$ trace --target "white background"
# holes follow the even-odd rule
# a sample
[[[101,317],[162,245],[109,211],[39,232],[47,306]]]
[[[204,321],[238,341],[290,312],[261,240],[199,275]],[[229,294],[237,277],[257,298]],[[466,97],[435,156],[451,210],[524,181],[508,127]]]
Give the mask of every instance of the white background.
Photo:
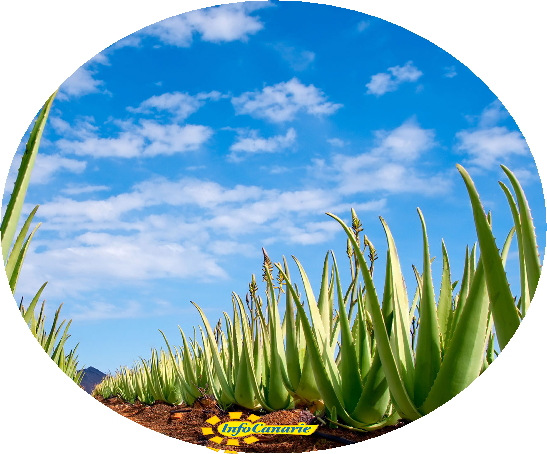
[[[179,13],[214,4],[211,0],[182,1],[98,0],[87,2],[72,0],[27,1],[3,3],[0,28],[1,71],[0,138],[0,181],[4,184],[10,162],[25,130],[47,97],[78,67],[113,42],[147,25]],[[475,72],[501,100],[515,119],[530,146],[544,180],[547,173],[545,126],[546,122],[545,55],[546,35],[542,2],[526,0],[517,1],[462,0],[456,1],[408,0],[340,1],[317,2],[355,9],[388,20],[428,39],[453,55]],[[148,430],[120,416],[93,400],[59,371],[31,336],[18,312],[3,274],[0,278],[0,351],[2,368],[0,372],[0,445],[22,453],[78,451],[82,453],[110,452],[205,452],[203,448],[181,442]],[[356,446],[336,449],[356,453],[364,449],[432,453],[495,451],[500,453],[527,452],[544,452],[544,409],[547,403],[546,360],[546,307],[547,277],[543,275],[539,288],[525,321],[499,359],[461,395],[433,413],[400,430]]]

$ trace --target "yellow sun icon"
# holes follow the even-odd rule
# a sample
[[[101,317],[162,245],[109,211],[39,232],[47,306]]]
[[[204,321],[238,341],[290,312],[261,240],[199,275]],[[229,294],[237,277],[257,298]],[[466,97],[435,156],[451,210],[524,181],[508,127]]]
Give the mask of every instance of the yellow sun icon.
[[[218,435],[217,425],[221,421],[217,416],[213,416],[205,421],[212,426],[210,427],[201,427],[203,435],[213,435],[213,437],[208,440],[221,446],[226,439],[225,446],[239,446],[240,444],[238,439],[230,437],[223,437]],[[241,420],[242,412],[229,412],[230,420]],[[252,435],[241,440],[246,444],[251,444],[260,440]],[[261,417],[252,414],[246,419],[252,422],[256,422]],[[215,448],[209,447],[209,449],[219,452],[220,448]],[[239,451],[231,451],[225,450],[224,453],[236,453]]]

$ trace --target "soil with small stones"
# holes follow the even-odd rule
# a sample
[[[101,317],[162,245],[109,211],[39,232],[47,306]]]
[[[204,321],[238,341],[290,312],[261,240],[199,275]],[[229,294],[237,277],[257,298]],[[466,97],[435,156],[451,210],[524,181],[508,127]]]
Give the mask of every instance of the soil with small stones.
[[[387,433],[409,423],[401,420],[397,424],[366,433],[359,432],[339,427],[333,428],[321,424],[314,435],[305,436],[271,434],[255,435],[259,440],[251,444],[245,444],[242,438],[235,438],[240,442],[240,446],[226,446],[227,438],[217,434],[215,429],[220,423],[212,425],[205,421],[215,415],[223,422],[230,421],[229,412],[242,412],[241,420],[246,420],[252,413],[260,417],[260,422],[269,425],[294,425],[302,422],[308,424],[320,424],[311,413],[304,409],[285,410],[269,413],[253,412],[244,408],[232,407],[227,412],[219,408],[214,400],[207,398],[202,398],[196,401],[193,406],[174,406],[158,402],[153,405],[147,405],[140,403],[129,404],[118,398],[104,399],[97,397],[100,402],[125,417],[148,428],[168,436],[191,443],[218,450],[245,452],[307,452],[333,448],[366,440]],[[212,428],[215,435],[204,435],[201,428]],[[223,437],[223,441],[219,444],[209,440],[216,436]],[[184,410],[176,414],[175,410]]]

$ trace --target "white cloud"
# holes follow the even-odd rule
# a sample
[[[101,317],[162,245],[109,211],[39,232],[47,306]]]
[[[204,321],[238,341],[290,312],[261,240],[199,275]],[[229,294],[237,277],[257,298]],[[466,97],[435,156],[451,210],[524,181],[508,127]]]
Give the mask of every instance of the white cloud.
[[[296,142],[296,132],[294,128],[288,128],[286,135],[278,135],[267,138],[263,138],[258,135],[258,131],[254,130],[244,131],[239,131],[237,141],[229,147],[232,152],[229,156],[230,159],[235,160],[240,160],[243,154],[271,153],[278,152],[291,146]]]
[[[271,165],[273,166],[269,166],[265,167],[266,166],[261,167],[261,170],[267,171],[271,174],[282,174],[295,169],[283,166],[275,165]]]
[[[191,45],[194,33],[199,34],[202,40],[216,43],[234,41],[246,41],[252,35],[261,30],[263,26],[258,17],[249,14],[256,10],[269,6],[268,2],[249,2],[224,5],[194,11],[166,19],[143,29],[139,34],[156,37],[164,44],[182,47],[187,47]],[[130,45],[135,45],[134,40]]]
[[[343,105],[328,102],[326,97],[322,91],[311,84],[307,86],[301,83],[296,77],[286,82],[282,82],[272,86],[265,86],[262,91],[246,92],[239,96],[231,99],[237,114],[247,114],[274,122],[283,122],[292,120],[298,111],[304,111],[311,115],[320,116],[333,114]]]
[[[539,175],[538,177],[537,169],[535,172],[525,168],[511,168],[512,173],[513,173],[522,185],[525,185],[535,180],[539,180]]]
[[[86,161],[80,161],[63,157],[57,154],[50,155],[38,154],[36,159],[34,168],[32,174],[31,180],[33,184],[42,184],[49,183],[55,174],[62,171],[74,173],[82,173],[86,167]]]
[[[455,66],[447,66],[449,67],[444,67],[444,72],[445,70],[444,77],[451,78],[455,77],[458,73],[456,71]]]
[[[457,149],[465,152],[470,156],[469,163],[484,168],[491,168],[499,162],[505,162],[512,155],[524,155],[530,152],[525,141],[520,132],[516,131],[509,131],[507,127],[498,127],[489,128],[472,131],[460,131],[455,135],[459,142]]]
[[[304,71],[312,64],[315,59],[315,53],[307,50],[300,50],[292,46],[287,45],[283,43],[277,43],[274,47],[281,55],[284,60],[288,62],[291,68],[296,71]]]
[[[387,156],[394,161],[415,161],[423,152],[427,151],[436,145],[434,138],[435,135],[434,130],[421,128],[414,119],[407,120],[400,126],[390,131],[376,131],[375,134],[378,145],[372,150],[372,155]]]
[[[319,178],[327,178],[335,180],[338,185],[337,190],[342,194],[348,195],[358,193],[382,192],[398,193],[407,192],[433,195],[443,193],[448,190],[450,183],[441,175],[426,175],[415,167],[415,163],[428,151],[436,145],[434,131],[421,128],[414,119],[410,119],[391,131],[375,131],[375,138],[376,145],[366,152],[354,155],[337,154],[333,156],[332,161],[328,163],[323,160],[316,160],[312,170]]]
[[[161,178],[145,181],[135,185],[132,191],[123,193],[100,200],[90,200],[78,201],[64,197],[59,197],[42,205],[40,211],[40,216],[45,217],[47,221],[46,229],[65,229],[79,230],[84,227],[89,229],[98,230],[107,228],[114,229],[122,228],[131,229],[136,229],[140,226],[135,223],[121,224],[122,217],[130,212],[142,210],[148,207],[161,206],[177,206],[192,205],[202,208],[211,209],[223,204],[240,203],[258,199],[263,196],[263,191],[259,187],[238,185],[233,188],[225,188],[217,183],[190,178],[173,181]],[[153,218],[155,223],[159,222],[159,218]]]
[[[380,96],[388,92],[396,91],[401,83],[408,82],[416,82],[423,74],[418,68],[413,65],[412,61],[408,61],[404,66],[396,66],[388,68],[388,72],[384,73],[379,73],[372,76],[370,82],[366,85],[367,89],[367,94],[372,94],[378,96]]]
[[[133,282],[141,284],[147,280],[169,278],[190,278],[205,281],[215,278],[225,279],[228,275],[220,266],[214,256],[201,250],[199,246],[190,241],[176,242],[158,239],[149,234],[117,235],[100,232],[87,232],[71,240],[67,239],[40,253],[34,249],[28,253],[25,274],[43,274],[45,269],[46,277],[51,283],[48,288],[48,295],[62,295],[75,294],[100,285],[106,287]]]
[[[142,315],[142,306],[138,303],[133,301],[128,303],[124,308],[111,303],[101,302],[93,302],[86,306],[74,304],[72,311],[69,315],[69,318],[76,321],[91,320],[118,319],[134,318]]]
[[[137,108],[128,107],[127,110],[134,113],[149,114],[156,112],[166,111],[174,115],[175,119],[179,121],[185,120],[189,116],[203,106],[208,99],[217,100],[222,96],[219,92],[214,91],[209,93],[202,93],[192,96],[187,93],[176,92],[166,93],[157,96],[153,96],[145,100]]]
[[[107,91],[101,88],[104,84],[104,81],[94,78],[94,75],[98,72],[92,69],[84,67],[80,67],[60,86],[57,98],[60,100],[65,100],[77,98],[88,94],[97,93],[107,93]]]
[[[146,306],[136,301],[131,300],[126,302],[122,302],[116,301],[116,305],[110,302],[98,301],[94,301],[84,304],[71,304],[70,309],[72,311],[67,314],[67,318],[79,321],[92,321],[110,319],[119,319],[151,317],[184,313],[186,309],[173,305],[171,302],[160,299],[148,299]]]
[[[257,249],[252,247],[251,245],[229,240],[219,240],[217,241],[213,241],[209,244],[209,248],[211,252],[215,255],[243,255],[249,257],[256,255]]]
[[[81,185],[79,186],[70,186],[65,188],[61,190],[62,193],[70,195],[77,195],[103,191],[110,190],[110,187],[102,185]]]
[[[170,155],[197,150],[213,135],[212,129],[206,126],[189,124],[182,126],[175,124],[161,124],[151,120],[141,120],[139,124],[135,124],[128,122],[118,122],[122,130],[114,137],[101,137],[94,131],[87,129],[84,134],[78,131],[72,132],[72,136],[80,137],[80,140],[71,140],[64,138],[55,142],[56,147],[64,153],[70,153],[82,156],[131,158],[138,157],[148,157],[160,155]]]
[[[276,225],[279,228],[283,238],[286,242],[305,245],[320,244],[333,238],[335,234],[340,231],[340,227],[338,223],[334,221],[324,221],[320,222],[309,222],[301,226],[296,226],[290,222],[283,222]]]
[[[363,21],[365,20],[361,21],[357,24],[357,31],[360,33],[367,29],[370,25],[370,22],[368,21]]]
[[[342,139],[336,138],[330,138],[332,139],[327,139],[327,142],[331,145],[335,147],[342,147],[346,144]]]
[[[456,146],[456,150],[466,153],[469,157],[467,163],[486,169],[492,168],[500,163],[507,163],[511,156],[516,155],[525,155],[529,153],[529,149],[521,133],[517,130],[511,131],[507,127],[496,125],[510,116],[499,100],[495,100],[484,109],[478,119],[477,127],[459,131],[456,135],[457,142]]]
[[[484,128],[497,125],[500,122],[508,118],[509,118],[509,114],[502,104],[499,100],[496,100],[491,103],[482,111],[480,116],[478,125],[480,128]]]
[[[72,125],[58,116],[53,115],[48,118],[48,123],[58,135],[62,136],[67,139],[83,139],[90,138],[95,136],[99,128],[93,124],[94,120],[93,117],[85,116],[78,117]]]
[[[150,121],[142,121],[140,127],[137,128],[136,134],[141,135],[145,140],[146,144],[142,152],[143,156],[170,155],[177,153],[196,150],[210,138],[213,133],[211,128],[201,125],[186,125],[182,126],[176,125],[163,125]]]
[[[129,191],[101,199],[75,200],[68,197],[59,197],[42,205],[38,215],[49,238],[34,242],[28,255],[20,292],[30,292],[45,279],[51,282],[47,293],[52,296],[82,295],[99,286],[104,289],[121,285],[144,285],[152,279],[176,278],[207,281],[226,278],[231,271],[225,265],[232,255],[256,256],[260,246],[269,242],[316,244],[329,240],[340,230],[336,223],[325,218],[324,213],[346,211],[352,206],[362,211],[382,209],[385,205],[385,199],[355,203],[346,199],[338,189],[307,189],[288,191],[266,189],[255,186],[238,185],[227,187],[211,181],[193,178],[174,180],[157,178],[138,183]],[[102,301],[74,309],[79,319],[112,318],[117,310]],[[66,188],[65,194],[80,195],[102,190],[100,186]],[[119,305],[123,317],[143,316],[140,307]]]
[[[366,193],[370,192],[383,191],[393,193],[415,193],[429,195],[445,194],[451,183],[442,176],[430,176],[420,174],[417,169],[400,164],[387,162],[376,165],[373,169],[366,168],[345,175],[343,180],[340,185],[340,191],[345,194]]]

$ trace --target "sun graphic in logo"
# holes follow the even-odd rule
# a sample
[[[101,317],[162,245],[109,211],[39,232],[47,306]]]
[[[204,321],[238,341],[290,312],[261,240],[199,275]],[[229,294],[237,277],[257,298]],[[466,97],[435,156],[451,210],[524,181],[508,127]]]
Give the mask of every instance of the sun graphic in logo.
[[[213,435],[213,437],[208,439],[217,445],[222,445],[226,439],[225,446],[239,446],[240,442],[237,438],[233,438],[235,435],[224,437],[219,435],[225,435],[219,431],[217,426],[221,421],[217,416],[213,416],[205,421],[213,427],[201,427],[203,435]],[[242,416],[242,412],[229,412],[230,421],[240,421]],[[246,444],[251,444],[260,440],[252,435],[241,439]],[[254,423],[260,419],[260,417],[252,414],[247,419],[249,422]],[[225,450],[224,453],[236,453],[239,451],[231,451]],[[208,448],[218,452],[220,449],[210,447]]]

